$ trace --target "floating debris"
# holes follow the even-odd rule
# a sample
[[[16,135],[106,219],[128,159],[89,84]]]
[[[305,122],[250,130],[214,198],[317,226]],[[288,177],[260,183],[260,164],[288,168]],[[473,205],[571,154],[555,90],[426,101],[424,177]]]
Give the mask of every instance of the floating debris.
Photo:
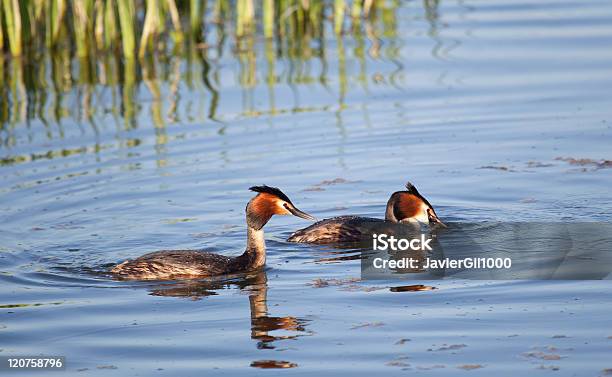
[[[536,161],[530,161],[528,162],[527,163],[527,167],[530,168],[539,168],[550,167],[554,166],[554,164],[548,163],[544,163]]]
[[[313,282],[309,284],[307,284],[312,286],[315,288],[319,288],[328,287],[330,284],[330,282],[326,280],[319,278],[317,280],[316,278]]]
[[[560,370],[560,367],[556,366],[552,366],[541,365],[535,369],[540,369],[556,371]]]
[[[489,165],[485,165],[487,166],[482,166],[478,169],[488,169],[504,171],[509,172],[515,172],[515,170],[505,166],[499,166]]]
[[[316,185],[314,186],[327,186],[339,184],[350,183],[352,183],[356,181],[351,181],[341,178],[336,178],[332,180],[324,180],[319,183]]]
[[[479,369],[484,367],[483,365],[479,364],[465,364],[457,366],[458,369],[469,370]]]
[[[405,361],[409,359],[409,357],[407,356],[400,356],[384,364],[387,366],[398,367],[407,368],[405,367],[410,367],[410,364]]]
[[[382,286],[363,286],[355,283],[361,282],[361,278],[335,279],[336,278],[328,279],[324,279],[318,278],[309,283],[306,284],[315,288],[323,288],[333,286],[341,287],[341,290],[348,291],[354,291],[371,292],[385,289],[388,287]]]
[[[335,279],[335,278],[327,279],[318,278],[314,280],[310,283],[306,284],[315,288],[322,288],[332,286],[337,286],[352,285],[357,282],[361,282],[361,278]]]
[[[400,360],[393,360],[386,363],[385,364],[386,366],[397,367],[409,367],[410,365],[410,364]]]
[[[454,344],[450,345],[444,344],[443,345],[436,349],[435,350],[431,348],[426,351],[439,351],[456,350],[461,349],[467,347],[467,345],[465,344]]]
[[[395,341],[395,345],[402,345],[406,343],[407,342],[411,341],[411,339],[407,338],[403,338],[401,339],[396,342]]]
[[[544,360],[559,360],[563,357],[560,355],[551,353],[547,353],[540,351],[533,351],[529,352],[526,352],[521,355],[527,358],[532,358]]]
[[[339,184],[354,183],[358,181],[350,181],[343,178],[336,178],[332,180],[324,180],[305,189],[302,191],[324,191],[324,186],[330,186]]]
[[[558,157],[554,160],[562,161],[566,162],[571,165],[584,167],[591,166],[595,170],[607,168],[612,168],[612,160],[603,159],[599,160],[595,160],[588,158],[580,158],[578,159],[570,157]]]
[[[357,325],[354,326],[349,329],[353,330],[368,327],[380,327],[386,325],[382,322],[373,322],[369,323],[365,323]]]
[[[312,186],[307,188],[302,190],[302,191],[306,192],[321,191],[326,191],[321,187],[316,186]]]

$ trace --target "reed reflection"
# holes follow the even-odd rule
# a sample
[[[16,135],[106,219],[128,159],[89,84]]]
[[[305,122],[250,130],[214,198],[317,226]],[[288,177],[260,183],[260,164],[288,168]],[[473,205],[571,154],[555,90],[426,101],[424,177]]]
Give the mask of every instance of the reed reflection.
[[[40,127],[25,130],[20,125],[40,122],[48,139],[62,138],[75,127],[81,127],[81,133],[99,135],[111,123],[117,126],[116,133],[151,126],[156,134],[156,149],[163,153],[167,138],[165,129],[169,124],[187,122],[206,125],[211,122],[224,122],[237,116],[246,117],[308,111],[328,111],[331,104],[315,105],[301,102],[316,86],[335,97],[338,125],[342,123],[340,114],[347,106],[347,97],[352,82],[358,82],[365,90],[369,81],[378,82],[387,74],[391,83],[404,66],[398,65],[394,71],[372,74],[372,67],[384,61],[397,61],[399,56],[397,15],[402,3],[370,0],[349,2],[254,2],[249,0],[232,3],[223,1],[178,3],[169,1],[163,5],[151,2],[128,5],[104,0],[80,3],[51,0],[48,5],[25,1],[24,7],[36,15],[32,29],[22,47],[7,54],[0,58],[0,111],[0,145],[11,146],[16,141],[15,134],[29,133],[32,140]],[[280,101],[279,91],[289,88],[295,101]],[[59,18],[48,26],[43,15],[48,10]],[[235,86],[242,97],[240,108],[235,108]],[[234,82],[224,79],[235,65]],[[259,92],[267,93],[267,101],[257,101]],[[69,17],[75,17],[74,24],[66,23]]]
[[[257,349],[275,349],[273,343],[278,340],[295,339],[301,336],[312,334],[306,328],[308,321],[304,319],[292,316],[271,316],[268,309],[267,298],[268,287],[267,282],[267,275],[265,271],[261,271],[233,281],[189,281],[151,289],[151,296],[182,297],[197,300],[209,296],[218,295],[217,291],[235,286],[241,290],[248,293],[249,299],[251,326],[251,338],[257,342]],[[284,334],[285,331],[293,332],[298,334]],[[281,335],[274,332],[281,329]]]

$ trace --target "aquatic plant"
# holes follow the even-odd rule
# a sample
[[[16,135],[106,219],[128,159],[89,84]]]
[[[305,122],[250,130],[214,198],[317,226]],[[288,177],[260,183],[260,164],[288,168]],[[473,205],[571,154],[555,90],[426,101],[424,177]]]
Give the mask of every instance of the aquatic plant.
[[[244,92],[242,114],[255,116],[262,113],[275,114],[289,110],[276,108],[274,89],[281,82],[297,85],[328,84],[327,67],[332,58],[338,67],[338,107],[342,108],[348,85],[346,55],[357,57],[360,68],[358,82],[365,81],[366,53],[377,60],[383,35],[394,37],[396,24],[393,17],[400,4],[397,0],[332,0],[324,1],[302,0],[135,0],[0,0],[0,102],[0,129],[30,119],[41,119],[51,136],[53,125],[68,117],[75,117],[95,128],[102,114],[111,114],[116,123],[127,129],[135,128],[141,110],[149,106],[154,125],[161,132],[166,121],[175,122],[178,118],[180,90],[203,90],[202,98],[209,101],[203,116],[216,121],[220,99],[217,61],[227,51],[233,54],[239,69],[237,79]],[[255,109],[253,91],[260,85],[266,86],[269,94],[267,109]],[[139,103],[138,94],[143,86],[152,98],[150,105]],[[323,71],[317,74],[306,67],[311,59],[322,62]],[[325,53],[328,38],[337,40],[337,55]],[[283,58],[297,69],[281,72],[282,66],[275,62]],[[79,106],[67,104],[74,93],[78,96]],[[12,137],[9,132],[0,143],[11,143]],[[102,90],[111,94],[101,101]]]
[[[376,0],[342,0],[324,1],[302,0],[237,0],[233,1],[217,0],[210,3],[205,0],[192,0],[186,1],[160,0],[123,1],[113,0],[0,0],[0,50],[7,50],[13,56],[21,56],[43,46],[50,49],[75,47],[77,56],[90,56],[103,51],[120,50],[125,58],[141,57],[169,45],[180,50],[185,41],[184,28],[192,40],[200,40],[207,24],[212,22],[224,28],[230,24],[236,38],[240,38],[253,35],[261,31],[266,38],[272,38],[276,35],[285,38],[299,37],[305,33],[315,30],[320,32],[323,23],[328,17],[333,19],[333,31],[338,34],[345,33],[345,21],[349,17],[356,26],[361,23],[362,18],[369,17],[376,5]],[[207,21],[206,13],[214,13],[216,18]]]

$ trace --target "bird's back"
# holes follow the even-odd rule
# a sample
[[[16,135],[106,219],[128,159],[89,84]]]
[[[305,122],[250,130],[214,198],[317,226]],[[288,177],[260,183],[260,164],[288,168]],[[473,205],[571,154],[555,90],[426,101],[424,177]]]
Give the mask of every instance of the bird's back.
[[[325,244],[332,243],[344,243],[361,242],[370,238],[375,229],[386,222],[380,219],[374,218],[354,216],[340,216],[333,218],[322,220],[306,228],[294,232],[288,239],[289,242]]]
[[[203,251],[191,250],[164,250],[146,254],[138,258],[126,261],[114,267],[111,271],[114,275],[122,279],[131,280],[159,280],[192,277],[204,277],[224,274],[235,259],[221,255]]]

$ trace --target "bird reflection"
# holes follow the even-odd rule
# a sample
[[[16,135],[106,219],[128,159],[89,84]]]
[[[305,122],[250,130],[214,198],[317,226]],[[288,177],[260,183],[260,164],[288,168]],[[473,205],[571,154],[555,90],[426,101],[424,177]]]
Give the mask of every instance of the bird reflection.
[[[257,341],[257,349],[275,349],[273,342],[278,340],[293,339],[311,333],[306,330],[307,320],[291,316],[270,316],[268,311],[267,298],[267,275],[265,271],[260,271],[232,280],[216,281],[212,280],[202,281],[189,281],[155,288],[151,289],[151,295],[158,296],[181,297],[196,300],[209,296],[218,295],[217,291],[235,286],[248,293],[250,306],[251,328],[251,338]],[[278,330],[282,330],[299,333],[297,334],[273,334]]]

